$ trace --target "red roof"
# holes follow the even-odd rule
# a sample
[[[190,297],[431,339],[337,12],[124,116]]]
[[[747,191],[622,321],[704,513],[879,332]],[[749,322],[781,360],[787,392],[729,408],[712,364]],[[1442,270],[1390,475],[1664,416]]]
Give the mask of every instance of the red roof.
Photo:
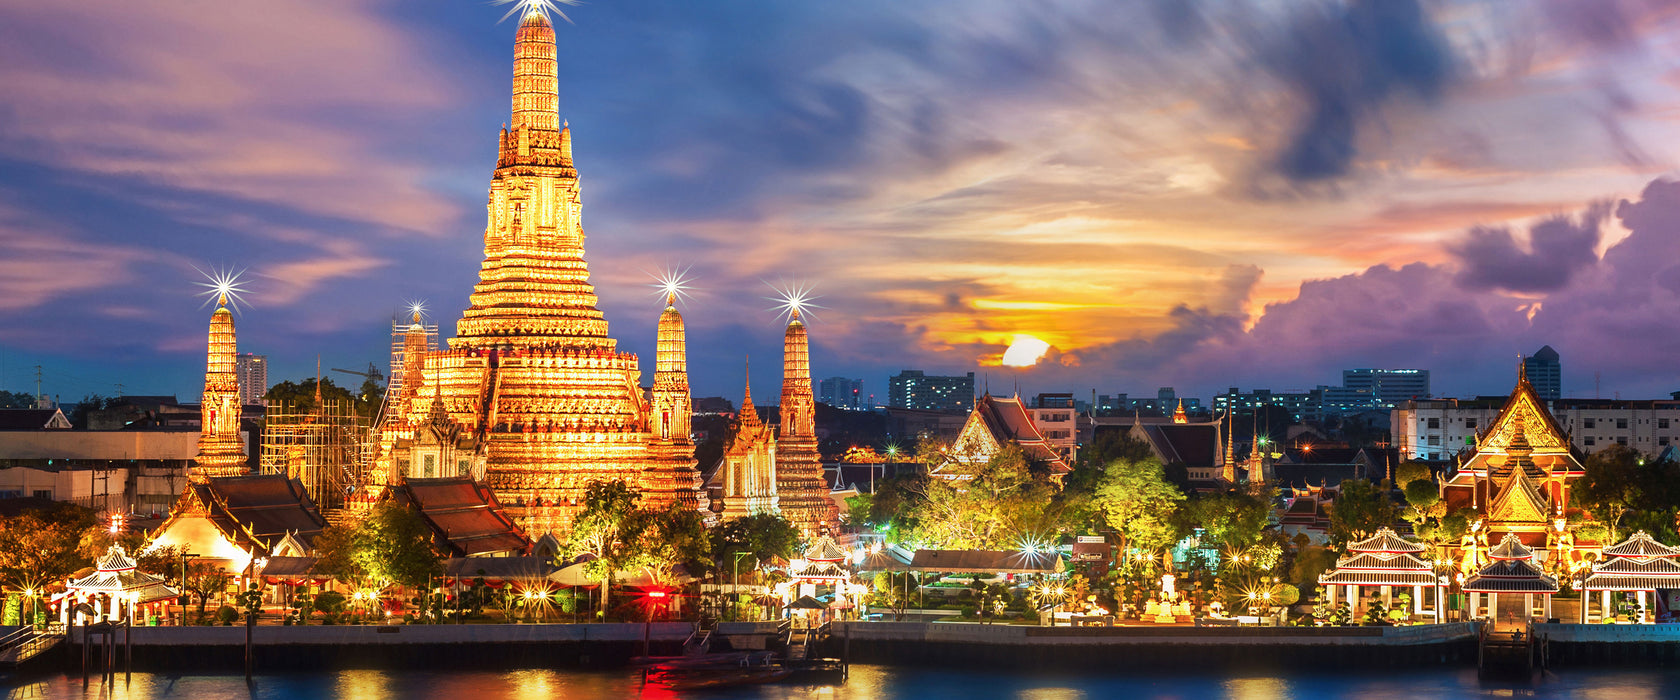
[[[1029,458],[1048,463],[1054,473],[1063,474],[1070,472],[1071,468],[1054,449],[1049,446],[1019,398],[999,398],[984,394],[975,404],[974,411],[979,414],[988,430],[999,443],[1013,442],[1018,443]]]
[[[410,478],[403,485],[392,488],[392,494],[400,502],[416,509],[434,533],[434,543],[458,556],[467,556],[496,553],[523,553],[529,550],[531,543],[504,512],[490,490],[467,477]]]

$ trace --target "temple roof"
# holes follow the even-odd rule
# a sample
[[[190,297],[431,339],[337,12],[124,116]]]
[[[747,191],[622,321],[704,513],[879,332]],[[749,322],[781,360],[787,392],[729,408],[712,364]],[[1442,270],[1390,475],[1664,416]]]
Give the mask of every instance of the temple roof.
[[[1680,587],[1680,564],[1667,557],[1644,558],[1616,557],[1597,565],[1593,571],[1581,579],[1578,589],[1587,590],[1630,591]]]
[[[1211,468],[1220,465],[1219,425],[1215,423],[1183,424],[1149,424],[1139,423],[1134,425],[1132,433],[1149,444],[1152,450],[1164,464],[1181,464],[1189,468]]]
[[[469,556],[500,553],[522,553],[529,550],[530,542],[504,512],[492,492],[469,477],[448,477],[444,478],[409,478],[404,484],[392,487],[390,493],[400,503],[416,510],[433,532],[435,545],[457,556]]]
[[[1639,531],[1620,543],[1605,549],[1602,553],[1607,557],[1671,557],[1680,556],[1680,548],[1670,547],[1657,542],[1645,531]]]
[[[1464,582],[1462,590],[1469,592],[1503,593],[1508,592],[1533,593],[1556,593],[1559,589],[1558,581],[1542,572],[1527,559],[1504,559],[1495,561],[1485,566],[1475,575]]]
[[[1426,546],[1422,544],[1408,541],[1401,538],[1389,527],[1382,527],[1372,536],[1363,540],[1347,545],[1350,552],[1416,553],[1426,551]]]
[[[1513,469],[1496,496],[1489,511],[1490,518],[1493,522],[1505,524],[1512,523],[1536,523],[1543,524],[1549,521],[1552,508],[1547,499],[1533,482],[1526,469]]]
[[[129,557],[121,545],[111,545],[106,554],[98,563],[98,571],[107,572],[129,571],[136,569],[136,563]]]
[[[1062,561],[1058,553],[1034,554],[1016,551],[962,550],[933,550],[926,549],[915,552],[911,565],[912,570],[949,573],[1053,573],[1062,570]]]
[[[179,595],[177,591],[165,585],[162,577],[139,571],[120,545],[112,545],[100,560],[97,570],[84,577],[67,582],[68,593],[114,594],[121,593],[135,597],[134,603],[143,603],[172,598]]]
[[[888,546],[876,551],[872,551],[866,555],[862,562],[855,564],[853,568],[859,571],[910,571],[913,554],[895,547]]]
[[[1057,452],[1048,445],[1019,397],[1005,398],[993,397],[988,394],[977,399],[970,417],[970,422],[978,421],[998,444],[1013,442],[1020,446],[1028,458],[1047,463],[1054,474],[1064,474],[1072,470]]]
[[[1499,479],[1521,469],[1533,477],[1562,472],[1577,475],[1584,469],[1573,453],[1570,439],[1524,376],[1519,376],[1518,383],[1498,415],[1485,431],[1479,435],[1475,453],[1460,470],[1461,474],[1484,473]]]
[[[846,551],[838,546],[829,535],[820,535],[805,552],[805,558],[810,560],[835,562],[846,560],[850,556]]]
[[[273,556],[267,559],[258,575],[268,577],[277,577],[294,578],[311,577],[314,573],[314,567],[317,561],[316,557]]]
[[[1514,533],[1506,533],[1500,544],[1492,548],[1489,553],[1490,558],[1498,560],[1514,560],[1527,561],[1532,559],[1532,551],[1528,549]]]
[[[327,524],[300,481],[277,474],[260,474],[209,478],[205,483],[189,484],[188,493],[203,509],[203,515],[230,541],[244,549],[254,543],[266,551],[290,534],[309,547]]]

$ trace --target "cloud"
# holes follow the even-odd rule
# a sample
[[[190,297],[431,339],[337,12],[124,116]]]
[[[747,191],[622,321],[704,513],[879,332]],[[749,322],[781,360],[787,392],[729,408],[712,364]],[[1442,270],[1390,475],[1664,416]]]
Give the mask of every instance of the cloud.
[[[1275,169],[1292,180],[1307,182],[1329,179],[1346,174],[1357,152],[1358,131],[1384,104],[1405,93],[1433,100],[1452,82],[1454,60],[1445,41],[1417,0],[1353,0],[1346,4],[1321,4],[1301,12],[1280,42],[1269,45],[1260,60],[1293,91],[1303,106],[1292,136],[1277,158]]]
[[[1469,231],[1464,240],[1448,248],[1461,267],[1456,281],[1464,288],[1475,290],[1501,289],[1525,293],[1554,291],[1565,287],[1576,272],[1597,262],[1596,250],[1600,240],[1602,225],[1610,210],[1609,202],[1592,205],[1578,217],[1552,216],[1538,223],[1529,232],[1528,250],[1524,250],[1509,227],[1478,227]]]

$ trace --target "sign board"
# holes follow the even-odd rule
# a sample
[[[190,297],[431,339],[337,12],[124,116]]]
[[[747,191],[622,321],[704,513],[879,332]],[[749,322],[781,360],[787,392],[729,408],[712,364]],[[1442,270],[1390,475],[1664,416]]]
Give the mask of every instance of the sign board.
[[[1654,622],[1659,623],[1680,623],[1680,589],[1665,589],[1655,589],[1654,614]]]
[[[1075,541],[1080,544],[1101,544],[1106,542],[1105,536],[1078,536]]]

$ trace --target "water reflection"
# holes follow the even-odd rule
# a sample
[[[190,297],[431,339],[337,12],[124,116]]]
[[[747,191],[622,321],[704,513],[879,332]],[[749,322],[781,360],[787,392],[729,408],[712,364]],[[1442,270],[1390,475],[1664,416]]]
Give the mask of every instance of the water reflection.
[[[789,684],[677,693],[656,684],[643,684],[640,674],[629,671],[530,670],[473,672],[351,670],[328,672],[261,675],[249,686],[241,675],[188,676],[138,673],[127,683],[120,674],[114,684],[101,684],[96,677],[84,693],[79,674],[20,678],[0,676],[0,700],[377,700],[388,698],[423,700],[609,700],[725,699],[916,700],[951,697],[967,700],[1093,700],[1100,698],[1262,700],[1351,698],[1362,700],[1437,698],[1635,699],[1680,697],[1680,671],[1567,671],[1546,674],[1532,683],[1483,683],[1472,670],[1386,671],[1337,675],[1297,674],[1274,677],[1236,677],[1214,673],[1110,674],[1018,674],[986,670],[896,669],[856,665],[848,682],[838,686]]]

